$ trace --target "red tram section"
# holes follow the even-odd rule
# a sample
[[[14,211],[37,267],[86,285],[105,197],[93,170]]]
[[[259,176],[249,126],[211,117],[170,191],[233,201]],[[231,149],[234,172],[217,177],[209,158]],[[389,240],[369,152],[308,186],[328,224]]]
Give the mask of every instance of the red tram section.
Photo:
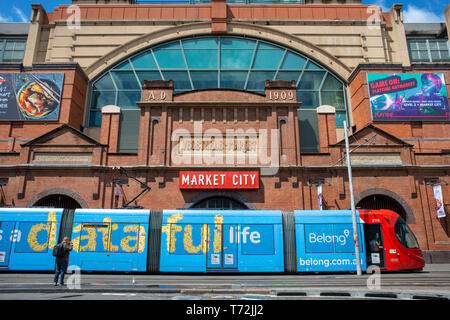
[[[413,270],[421,270],[425,265],[425,260],[415,235],[403,219],[396,213],[389,210],[382,209],[380,210],[359,210],[359,217],[366,223],[364,226],[367,265],[378,265],[382,271]]]

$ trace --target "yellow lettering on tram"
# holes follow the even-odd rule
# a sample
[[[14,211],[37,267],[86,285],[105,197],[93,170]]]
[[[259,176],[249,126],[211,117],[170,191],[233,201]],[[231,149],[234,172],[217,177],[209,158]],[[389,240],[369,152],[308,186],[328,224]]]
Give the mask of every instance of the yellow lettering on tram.
[[[214,221],[215,219],[214,238],[213,247],[213,251],[216,253],[221,252],[222,248],[222,244],[223,216],[221,215],[216,215]]]
[[[110,230],[110,236],[109,240],[110,242],[110,246],[109,251],[112,252],[117,252],[119,249],[119,245],[113,245],[111,241],[111,235],[112,231],[116,231],[118,228],[118,224],[112,224]]]
[[[45,230],[48,235],[48,230],[49,226],[47,224],[41,223],[42,224],[37,224],[32,226],[28,235],[27,241],[28,241],[30,247],[35,251],[42,251],[46,249],[48,244],[47,245],[47,242],[40,244],[37,240],[37,235],[39,231]]]
[[[201,229],[201,240],[199,245],[195,246],[193,245],[192,232],[192,225],[189,225],[185,226],[184,231],[184,236],[183,241],[185,250],[190,253],[198,253],[201,249],[203,253],[207,252],[209,249],[209,227],[205,224],[204,224]]]
[[[56,243],[57,223],[56,216],[56,212],[50,211],[48,215],[47,224],[42,223],[34,225],[31,228],[27,238],[28,243],[31,249],[35,251],[45,251],[48,246],[51,250]],[[43,231],[44,229],[47,234],[47,242],[40,244],[37,239],[37,236],[39,232]]]
[[[73,239],[73,249],[78,252],[91,251],[95,251],[96,246],[97,242],[97,234],[95,230],[95,227],[92,227],[88,225],[83,225],[81,224],[73,228],[73,233],[78,233],[82,230],[86,231],[89,235],[81,235]],[[88,239],[88,243],[84,246],[80,245],[81,241]]]
[[[57,225],[56,212],[52,211],[50,211],[48,217],[48,224],[50,224],[50,229],[49,248],[52,249],[54,247],[57,241]]]
[[[141,226],[137,225],[126,225],[123,229],[125,233],[131,232],[135,232],[137,236],[128,236],[122,239],[121,242],[121,247],[123,251],[130,252],[135,252],[136,250],[139,252],[143,252],[145,248],[145,243],[146,235],[145,228]],[[135,245],[131,247],[129,244],[130,241],[136,241]]]
[[[111,217],[107,217],[103,219],[103,223],[104,227],[100,227],[96,228],[102,233],[102,239],[103,247],[105,251],[113,252],[117,252],[119,248],[119,246],[118,245],[114,245],[110,242],[111,236],[112,231],[119,229],[117,224],[111,224]],[[109,249],[108,247],[109,244]]]
[[[181,231],[183,227],[176,225],[176,222],[182,219],[184,215],[180,214],[175,214],[168,218],[168,220],[167,225],[162,227],[162,233],[166,233],[167,237],[165,238],[167,238],[166,243],[167,241],[167,251],[172,254],[175,250],[176,237],[175,233]]]

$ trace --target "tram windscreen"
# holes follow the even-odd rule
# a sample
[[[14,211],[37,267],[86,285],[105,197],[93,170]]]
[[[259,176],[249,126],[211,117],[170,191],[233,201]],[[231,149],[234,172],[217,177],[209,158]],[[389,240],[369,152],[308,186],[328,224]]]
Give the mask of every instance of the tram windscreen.
[[[419,245],[415,236],[412,231],[406,223],[401,217],[399,217],[396,222],[395,227],[395,233],[397,238],[402,245],[407,248],[415,249],[419,249]]]

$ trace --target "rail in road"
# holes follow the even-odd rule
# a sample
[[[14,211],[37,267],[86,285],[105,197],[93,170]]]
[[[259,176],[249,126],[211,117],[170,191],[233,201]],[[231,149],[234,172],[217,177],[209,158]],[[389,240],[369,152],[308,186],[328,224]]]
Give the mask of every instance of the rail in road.
[[[234,296],[251,295],[268,298],[281,297],[285,298],[296,297],[367,297],[387,299],[393,298],[408,299],[450,299],[450,267],[449,271],[408,273],[364,274],[360,276],[352,274],[264,275],[154,275],[132,274],[103,274],[81,273],[74,283],[79,286],[65,287],[54,287],[52,281],[53,274],[47,273],[32,274],[24,273],[0,273],[0,300],[2,294],[23,293],[51,293],[76,292],[106,294],[161,294],[173,297],[193,297],[217,295],[230,295]],[[67,285],[71,275],[66,275]]]

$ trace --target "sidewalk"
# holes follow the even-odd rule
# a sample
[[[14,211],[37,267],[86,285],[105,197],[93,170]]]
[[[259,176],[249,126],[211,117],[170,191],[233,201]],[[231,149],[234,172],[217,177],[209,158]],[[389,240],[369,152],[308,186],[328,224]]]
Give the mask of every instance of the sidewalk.
[[[443,264],[426,264],[424,268],[423,267],[423,271],[428,272],[449,272],[450,270],[450,261],[449,263]]]

